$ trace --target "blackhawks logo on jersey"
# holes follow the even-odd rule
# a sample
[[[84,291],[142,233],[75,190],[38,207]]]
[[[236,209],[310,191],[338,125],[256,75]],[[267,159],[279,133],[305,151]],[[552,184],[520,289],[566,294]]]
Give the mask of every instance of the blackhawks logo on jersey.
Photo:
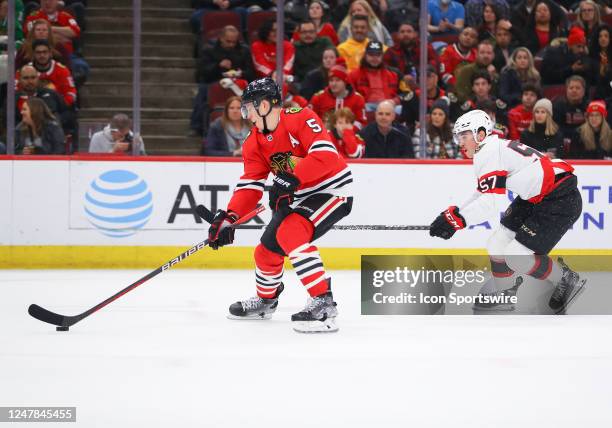
[[[303,110],[302,109],[301,107],[289,107],[291,108],[287,108],[285,111],[286,114],[293,114],[298,113]]]
[[[272,172],[276,175],[280,172],[288,172],[292,173],[295,167],[301,158],[293,155],[289,150],[288,152],[277,152],[270,156],[271,164],[271,168]]]

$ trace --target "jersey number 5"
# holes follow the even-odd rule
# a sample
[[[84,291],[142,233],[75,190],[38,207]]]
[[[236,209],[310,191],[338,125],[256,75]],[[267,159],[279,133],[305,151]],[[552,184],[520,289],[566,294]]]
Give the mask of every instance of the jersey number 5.
[[[322,130],[321,126],[316,122],[316,119],[312,118],[307,120],[306,121],[307,125],[316,133],[320,133]]]
[[[539,158],[545,157],[544,155],[538,151],[526,145],[521,143],[517,140],[513,140],[508,143],[508,147],[520,154],[527,157],[535,156]]]

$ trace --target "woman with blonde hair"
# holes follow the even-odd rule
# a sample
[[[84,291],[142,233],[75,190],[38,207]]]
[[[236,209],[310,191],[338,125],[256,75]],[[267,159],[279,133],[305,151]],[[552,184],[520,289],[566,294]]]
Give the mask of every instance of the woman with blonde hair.
[[[612,159],[612,132],[607,121],[607,110],[605,102],[601,100],[591,101],[587,108],[587,121],[578,128],[576,135],[572,139],[569,152],[566,157],[573,159]]]
[[[584,32],[585,36],[588,40],[594,28],[602,25],[600,6],[591,0],[585,0],[580,2],[577,12],[576,22],[574,23],[573,27],[580,27]]]
[[[28,34],[23,44],[19,50],[15,58],[15,67],[18,69],[29,63],[33,60],[33,49],[32,45],[35,40],[47,40],[51,48],[51,52],[54,59],[69,68],[71,68],[72,62],[71,64],[70,54],[66,49],[63,44],[57,42],[52,31],[51,25],[49,21],[40,19],[33,22],[32,30]]]
[[[551,101],[545,97],[536,102],[533,111],[533,118],[528,128],[521,132],[520,138],[520,142],[537,150],[545,154],[551,158],[561,157],[563,146],[563,136],[553,118],[553,106]]]
[[[369,40],[374,40],[381,41],[385,46],[393,46],[393,40],[389,32],[375,13],[369,3],[365,0],[355,0],[350,6],[347,14],[341,23],[338,30],[338,36],[341,43],[352,37],[350,28],[351,26],[351,17],[356,15],[367,16],[370,26],[370,30],[368,34]]]
[[[511,108],[521,103],[522,87],[524,84],[528,83],[540,86],[541,78],[540,74],[535,67],[533,56],[527,48],[523,47],[519,47],[513,51],[508,60],[508,65],[502,71],[500,75],[499,90],[499,97]]]
[[[229,157],[242,155],[242,145],[251,128],[251,126],[248,121],[242,119],[240,108],[241,108],[241,98],[237,96],[232,96],[227,99],[224,107],[223,115],[215,120],[210,127],[203,148],[203,155],[210,156],[224,156]]]

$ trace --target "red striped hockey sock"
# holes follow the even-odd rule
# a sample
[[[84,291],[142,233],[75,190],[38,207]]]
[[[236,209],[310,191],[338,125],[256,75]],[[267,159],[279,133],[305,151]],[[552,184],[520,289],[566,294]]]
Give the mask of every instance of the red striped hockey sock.
[[[282,280],[283,272],[283,265],[284,257],[269,250],[260,243],[255,250],[255,259],[256,267],[255,271],[257,294],[259,297],[268,299],[276,297],[276,292]]]

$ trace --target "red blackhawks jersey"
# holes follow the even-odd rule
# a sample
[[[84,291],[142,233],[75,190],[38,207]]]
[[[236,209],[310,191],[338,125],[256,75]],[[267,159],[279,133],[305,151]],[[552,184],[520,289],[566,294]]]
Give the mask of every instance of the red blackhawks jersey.
[[[367,124],[367,119],[365,109],[365,100],[363,96],[349,87],[347,96],[344,98],[334,96],[329,87],[326,87],[325,89],[318,92],[311,98],[310,105],[313,110],[321,117],[323,118],[331,112],[332,113],[341,108],[346,107],[351,110],[355,117],[355,121],[354,125],[360,129]]]
[[[440,76],[443,82],[448,85],[454,85],[456,81],[454,73],[458,66],[475,62],[476,58],[476,50],[474,47],[465,55],[460,52],[456,43],[446,47],[444,51],[440,56]]]
[[[23,29],[24,35],[27,36],[28,32],[32,30],[33,24],[36,20],[47,20],[52,26],[61,27],[69,27],[75,34],[75,39],[79,38],[81,31],[78,24],[72,15],[64,11],[59,11],[51,15],[46,14],[42,9],[31,13],[26,19]],[[64,44],[69,53],[73,52],[72,41]]]
[[[263,195],[264,185],[270,173],[275,173],[284,170],[294,174],[301,183],[295,194],[296,202],[306,197],[319,193],[331,194],[341,196],[350,196],[350,184],[353,180],[351,172],[342,156],[340,156],[321,120],[313,111],[307,108],[294,108],[282,110],[277,128],[269,134],[264,134],[254,127],[245,140],[242,148],[243,154],[244,172],[235,188],[233,195],[228,205],[228,211],[232,211],[241,216],[253,210]]]
[[[515,140],[500,139],[497,135],[489,135],[474,156],[473,163],[477,179],[477,193],[460,208],[460,212],[468,225],[477,224],[488,219],[495,205],[495,194],[505,194],[508,189],[525,200],[535,204],[539,202],[565,180],[570,177],[574,168],[560,159],[553,160],[534,149]]]
[[[77,96],[77,92],[70,70],[62,64],[54,60],[50,60],[51,64],[48,70],[44,71],[39,71],[39,80],[43,82],[43,84],[61,95],[66,105],[71,106],[75,103]],[[16,85],[18,84],[20,76],[19,69],[16,73]],[[33,62],[28,65],[34,66]]]

